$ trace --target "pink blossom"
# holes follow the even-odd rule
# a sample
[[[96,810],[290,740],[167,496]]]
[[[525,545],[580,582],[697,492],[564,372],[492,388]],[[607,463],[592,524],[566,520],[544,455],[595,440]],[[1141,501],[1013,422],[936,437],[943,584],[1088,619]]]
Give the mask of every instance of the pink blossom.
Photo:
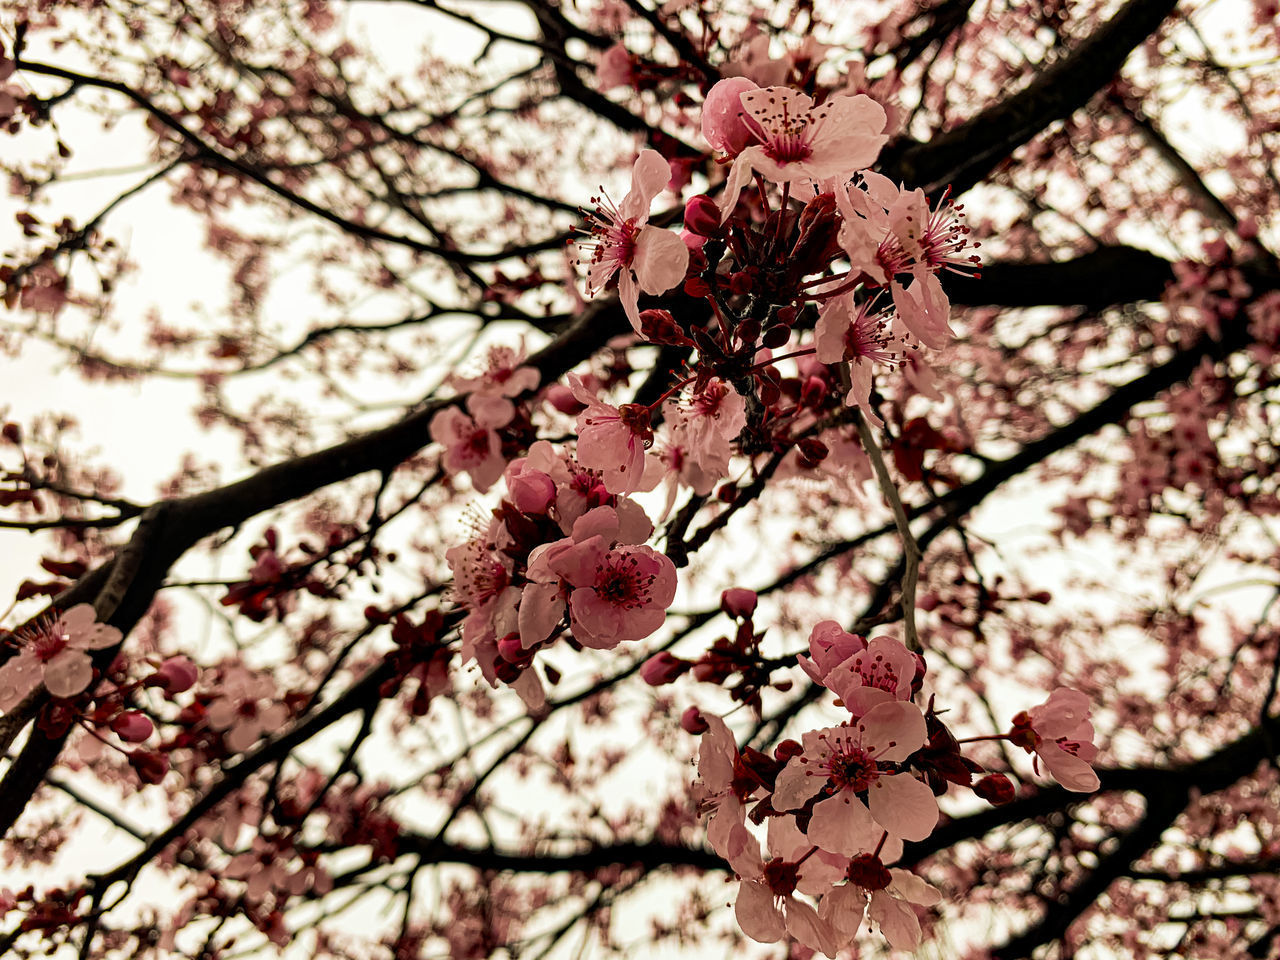
[[[587,289],[590,296],[596,295],[614,275],[618,275],[619,298],[637,334],[641,331],[638,306],[639,291],[659,295],[684,280],[689,258],[688,248],[674,232],[648,225],[649,208],[654,197],[666,187],[671,177],[671,167],[656,150],[641,150],[633,169],[632,188],[616,208],[609,200],[596,200],[596,212],[587,216],[590,239],[580,242],[580,250],[589,251]]]
[[[604,91],[620,86],[630,86],[632,82],[632,58],[623,44],[619,42],[610,47],[603,52],[597,65],[596,76],[598,88]]]
[[[13,635],[9,640],[19,651],[0,667],[0,709],[7,713],[13,709],[43,682],[51,696],[65,698],[80,694],[93,679],[92,659],[88,651],[102,649],[119,643],[123,637],[117,628],[96,622],[94,608],[88,604],[77,604],[45,626],[36,626]]]
[[[734,161],[725,188],[722,211],[725,218],[732,212],[740,192],[756,172],[776,183],[844,179],[873,163],[888,137],[883,133],[887,119],[882,107],[866,95],[832,97],[816,106],[808,95],[786,87],[775,86],[741,92],[739,97],[743,110],[743,120],[757,142],[744,148]]]
[[[1088,699],[1083,693],[1063,687],[1054,690],[1046,702],[1014,718],[1013,742],[1036,754],[1051,776],[1067,789],[1078,792],[1094,792],[1100,787],[1100,780],[1090,764],[1098,752],[1093,742],[1094,730],[1089,720],[1090,706]]]
[[[465,401],[470,416],[453,406],[440,410],[432,419],[429,429],[432,439],[446,447],[443,466],[450,475],[467,472],[478,492],[486,492],[502,474],[506,464],[501,452],[501,441],[495,430],[508,424],[514,415],[514,406],[505,398],[481,394],[470,394]]]
[[[238,752],[247,750],[266,733],[271,733],[283,726],[288,718],[288,709],[280,699],[279,692],[269,676],[256,673],[234,663],[223,668],[215,688],[216,696],[210,703],[208,709],[208,721],[211,728],[224,734],[225,743],[230,750]]]
[[[699,391],[680,403],[668,403],[665,408],[668,418],[674,423],[673,434],[678,433],[687,457],[693,461],[702,473],[717,479],[726,475],[733,450],[732,445],[746,424],[746,401],[728,382],[712,377]]]
[[[759,866],[760,857],[758,843],[745,827],[745,804],[761,787],[759,780],[749,774],[743,763],[733,735],[720,717],[704,713],[700,715],[707,728],[700,741],[697,767],[699,778],[693,785],[695,799],[702,814],[708,814],[708,841],[714,850],[740,874],[750,873]]]
[[[809,640],[810,656],[799,655],[797,659],[799,664],[816,684],[825,685],[825,680],[830,671],[867,646],[865,638],[845,632],[835,620],[824,620],[814,625]]]
[[[882,636],[872,638],[865,649],[857,652],[827,673],[822,683],[838,695],[854,717],[862,716],[878,705],[895,700],[905,701],[911,699],[913,681],[917,672],[916,657],[896,638]]]
[[[577,418],[578,440],[576,453],[578,461],[589,469],[598,470],[609,493],[623,495],[646,488],[645,451],[653,442],[650,411],[642,405],[627,404],[620,408],[599,401],[575,374],[568,374],[575,397],[588,407]]]
[[[566,591],[574,638],[587,647],[610,649],[622,641],[646,638],[661,626],[676,591],[675,566],[668,558],[646,546],[624,545],[609,548],[606,538],[595,534],[578,541],[560,542],[531,555],[528,577],[535,582],[526,588],[521,607],[521,634],[526,646],[545,638],[537,635],[554,624],[564,607]],[[530,614],[525,614],[525,604],[533,604]]]
[[[537,369],[523,365],[526,358],[524,348],[517,350],[509,346],[495,345],[488,350],[485,370],[476,377],[467,378],[450,376],[448,382],[459,394],[474,393],[512,398],[534,390],[539,386],[541,375]]]
[[[807,836],[822,849],[847,856],[876,848],[885,832],[893,839],[923,840],[937,823],[938,807],[929,787],[908,773],[893,773],[880,765],[901,762],[925,744],[926,726],[922,713],[913,703],[894,700],[872,708],[857,722],[807,733],[803,737],[803,752],[791,759],[777,778],[773,799],[775,810],[797,809],[822,790],[830,796],[815,803]],[[857,795],[865,791],[869,799],[865,805]]]
[[[771,818],[768,833],[769,861],[760,861],[757,841],[752,837],[750,842],[754,856],[748,867],[737,871],[742,875],[735,910],[740,927],[752,939],[765,943],[775,942],[788,934],[804,945],[833,958],[841,945],[834,930],[808,902],[795,898],[795,892],[817,895],[829,890],[832,882],[841,876],[841,867],[821,851],[814,851],[812,845],[796,827],[792,818]]]
[[[907,870],[885,867],[880,858],[870,854],[863,854],[854,858],[849,867],[849,883],[836,887],[823,898],[818,913],[847,943],[854,938],[866,913],[877,924],[891,947],[900,950],[914,950],[921,943],[921,929],[913,905],[930,906],[939,902],[941,897],[937,889]]]
[[[868,420],[877,425],[883,423],[870,407],[870,393],[873,375],[873,362],[893,367],[902,362],[903,354],[891,349],[901,339],[886,332],[892,316],[891,311],[875,308],[875,298],[855,303],[851,294],[830,300],[822,306],[815,330],[815,343],[818,359],[825,363],[848,362],[851,386],[845,402],[849,406],[859,405]]]

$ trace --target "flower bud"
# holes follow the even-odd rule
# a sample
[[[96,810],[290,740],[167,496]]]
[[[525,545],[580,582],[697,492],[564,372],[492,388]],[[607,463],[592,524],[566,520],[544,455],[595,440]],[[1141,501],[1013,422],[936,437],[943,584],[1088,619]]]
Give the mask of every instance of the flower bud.
[[[690,734],[699,735],[710,728],[698,707],[690,706],[682,714],[680,723],[682,728]]]
[[[721,212],[715,201],[707,195],[698,195],[691,198],[686,204],[683,218],[684,226],[690,233],[703,237],[715,237],[721,234]]]
[[[134,709],[120,714],[111,722],[111,728],[123,741],[136,743],[144,741],[149,737],[154,730],[154,723],[144,714]]]
[[[652,343],[676,345],[688,345],[692,342],[669,311],[661,309],[646,309],[639,313],[641,335],[648,341]]]
[[[823,461],[829,453],[829,448],[822,441],[815,437],[806,437],[799,442],[797,446],[799,457],[802,465],[809,467],[815,466]]]
[[[1002,805],[1011,802],[1015,797],[1015,787],[1006,775],[997,773],[986,776],[976,782],[973,787],[974,792],[980,797],[995,805]]]
[[[497,642],[499,655],[505,660],[513,663],[525,659],[526,653],[518,633],[510,633]]]
[[[194,686],[198,679],[199,669],[188,657],[180,655],[165,660],[154,674],[146,681],[148,686],[157,686],[162,688],[166,694],[170,695],[184,692]]]
[[[166,755],[150,751],[138,750],[127,755],[128,761],[144,784],[157,785],[163,780],[169,769],[169,759]]]
[[[548,474],[535,470],[531,470],[510,478],[508,485],[511,501],[519,511],[529,516],[536,516],[545,514],[551,504],[555,501],[556,491],[554,482]]]
[[[821,377],[812,374],[804,382],[801,389],[801,404],[807,407],[819,407],[829,392],[827,384]]]
[[[544,397],[553,408],[562,413],[570,415],[576,415],[586,408],[574,395],[571,389],[565,385],[557,383],[548,386],[544,392]]]
[[[757,606],[758,598],[754,591],[744,588],[731,588],[723,591],[721,595],[720,604],[722,611],[731,617],[744,619],[752,616]]]
[[[720,80],[709,90],[704,100],[701,127],[704,138],[716,150],[731,156],[736,156],[756,137],[744,121],[744,110],[741,99],[742,92],[758,88],[754,82],[744,77],[733,77]]]
[[[691,663],[676,657],[667,651],[661,651],[648,659],[641,667],[640,674],[643,680],[651,686],[661,686],[672,682],[690,669]]]

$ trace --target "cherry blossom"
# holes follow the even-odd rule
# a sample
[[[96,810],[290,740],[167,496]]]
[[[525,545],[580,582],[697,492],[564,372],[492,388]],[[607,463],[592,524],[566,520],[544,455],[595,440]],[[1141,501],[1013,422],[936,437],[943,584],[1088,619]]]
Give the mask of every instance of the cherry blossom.
[[[536,585],[526,589],[521,608],[522,637],[527,643],[541,640],[558,619],[567,601],[575,638],[586,646],[610,649],[622,641],[645,638],[661,626],[676,589],[675,567],[668,558],[644,545],[620,545],[610,548],[605,537],[598,534],[551,545],[530,558],[529,577]]]
[[[865,915],[875,922],[891,947],[898,950],[915,950],[921,943],[921,928],[913,905],[932,906],[942,899],[937,889],[907,870],[886,867],[881,858],[873,854],[860,854],[852,859],[847,869],[848,883],[836,887],[823,897],[818,915],[848,942],[857,934]]]
[[[913,683],[918,669],[916,657],[896,638],[882,636],[869,639],[867,646],[827,672],[822,682],[840,698],[855,718],[864,715],[878,705],[895,700],[905,701],[911,699]]]
[[[1098,751],[1093,743],[1094,729],[1089,720],[1090,706],[1088,699],[1083,693],[1060,686],[1053,691],[1045,703],[1015,717],[1010,739],[1029,752],[1033,751],[1052,777],[1069,790],[1080,792],[1094,792],[1100,787],[1099,778],[1090,765]]]
[[[772,182],[822,181],[845,178],[873,163],[886,141],[884,110],[867,95],[833,96],[817,106],[808,95],[787,87],[773,86],[740,92],[743,122],[756,141],[737,154],[730,171],[721,207],[725,219],[732,212],[741,191],[756,172]],[[724,123],[718,122],[713,128],[720,129]]]
[[[0,711],[9,712],[42,683],[53,697],[71,697],[83,692],[93,679],[93,666],[89,651],[103,649],[119,643],[122,638],[119,630],[96,621],[95,609],[89,604],[77,604],[45,624],[24,629],[9,637],[8,643],[17,648],[17,653],[0,666]]]
[[[897,839],[920,840],[929,835],[937,821],[938,811],[931,789],[908,773],[892,772],[881,765],[901,762],[925,744],[926,727],[923,715],[914,704],[895,700],[875,706],[858,721],[803,734],[803,752],[791,758],[777,779],[772,803],[777,810],[795,810],[822,791],[829,795],[815,804],[807,836],[822,849],[849,856],[876,848],[885,832]],[[865,805],[857,795],[865,792],[869,798]]]
[[[495,431],[510,422],[516,410],[510,401],[500,396],[472,393],[465,401],[468,414],[451,405],[440,411],[432,418],[429,429],[432,439],[446,447],[443,465],[448,474],[468,473],[478,493],[487,491],[502,474],[506,464],[501,452],[501,441]]]
[[[642,150],[634,165],[631,189],[616,207],[608,200],[596,200],[596,211],[587,216],[589,239],[579,242],[580,249],[588,253],[588,295],[595,296],[614,275],[618,276],[619,299],[637,334],[641,331],[638,304],[639,293],[659,294],[669,290],[684,279],[689,257],[688,249],[677,234],[648,224],[649,209],[653,199],[666,187],[671,177],[670,164],[654,150]]]
[[[576,453],[578,461],[587,468],[598,470],[609,493],[622,495],[643,489],[651,489],[659,478],[652,475],[646,480],[646,451],[653,441],[650,411],[644,406],[631,404],[615,407],[600,401],[576,375],[570,374],[569,378],[575,397],[587,407],[577,418],[578,440]]]

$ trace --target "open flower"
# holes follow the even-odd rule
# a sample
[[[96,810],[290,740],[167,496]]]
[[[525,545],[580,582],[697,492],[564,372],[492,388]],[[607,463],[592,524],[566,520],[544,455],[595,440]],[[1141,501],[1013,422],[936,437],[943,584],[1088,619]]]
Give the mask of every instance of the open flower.
[[[913,905],[930,906],[942,899],[937,889],[908,870],[886,867],[880,858],[873,854],[861,854],[850,861],[847,873],[850,882],[835,888],[822,899],[818,914],[845,942],[852,941],[868,912],[894,950],[914,950],[921,942],[921,929]]]
[[[641,152],[633,168],[632,188],[616,207],[606,198],[593,200],[597,205],[595,212],[587,216],[589,238],[579,243],[580,250],[588,253],[587,295],[594,296],[617,273],[620,302],[637,333],[641,332],[638,304],[639,291],[654,294],[663,293],[684,280],[690,252],[676,233],[647,224],[649,209],[654,197],[665,188],[671,177],[670,165],[658,152],[646,149]]]
[[[77,604],[48,624],[18,632],[11,640],[19,649],[0,669],[0,711],[9,712],[43,682],[51,696],[65,698],[80,694],[93,679],[92,659],[88,651],[106,648],[120,642],[122,635],[116,628],[97,622],[94,608],[88,604]]]
[[[931,789],[908,773],[895,773],[881,765],[901,762],[925,744],[927,729],[923,714],[913,703],[894,700],[874,707],[855,723],[809,732],[803,735],[803,751],[789,761],[776,780],[772,806],[779,811],[798,809],[823,789],[830,795],[815,804],[807,834],[811,841],[824,850],[848,856],[875,849],[886,832],[893,839],[924,840],[937,824],[938,808]],[[869,797],[865,805],[858,795],[864,793]]]
[[[725,218],[732,212],[742,189],[756,172],[772,182],[820,181],[847,177],[873,163],[888,138],[884,133],[887,118],[882,107],[866,95],[834,96],[815,106],[810,97],[789,87],[774,86],[743,91],[738,95],[743,108],[742,120],[757,142],[738,153],[726,183],[722,212]]]
[[[468,414],[453,406],[440,410],[432,419],[429,428],[432,439],[446,447],[442,465],[451,476],[463,472],[468,472],[477,492],[486,492],[502,474],[507,464],[501,453],[501,440],[495,431],[510,422],[515,412],[513,404],[503,397],[473,393],[465,400]]]
[[[654,443],[650,410],[643,405],[625,404],[620,408],[601,402],[576,374],[569,374],[573,395],[587,407],[577,418],[578,441],[576,453],[578,462],[590,469],[600,471],[606,490],[612,494],[623,495],[642,489],[651,489],[661,477],[650,475],[653,482],[646,488],[646,449]]]
[[[677,580],[674,564],[665,556],[644,545],[608,545],[612,540],[598,534],[583,538],[560,541],[534,551],[530,558],[528,577],[533,582],[525,588],[520,611],[521,643],[526,647],[543,640],[562,614],[567,600],[574,637],[585,646],[609,650],[622,641],[646,638],[661,626],[675,594]]]
[[[1030,752],[1034,752],[1052,777],[1066,789],[1078,792],[1094,792],[1100,787],[1100,780],[1090,764],[1098,752],[1093,742],[1094,730],[1089,720],[1090,705],[1086,696],[1078,691],[1061,687],[1054,690],[1046,702],[1014,717],[1010,740]]]
[[[862,716],[878,705],[896,700],[905,701],[911,699],[913,682],[918,666],[915,658],[900,640],[890,637],[873,637],[864,649],[857,652],[827,673],[822,683],[838,695],[855,718]]]

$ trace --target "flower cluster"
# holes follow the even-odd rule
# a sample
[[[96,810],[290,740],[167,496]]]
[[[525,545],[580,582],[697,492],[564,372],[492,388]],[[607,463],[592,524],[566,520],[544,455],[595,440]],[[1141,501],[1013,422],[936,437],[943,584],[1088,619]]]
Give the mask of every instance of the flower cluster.
[[[909,871],[891,866],[903,855],[904,843],[927,839],[939,821],[938,799],[952,784],[967,787],[991,803],[1013,800],[1012,783],[999,772],[974,780],[985,768],[965,755],[930,701],[924,711],[913,701],[922,689],[926,662],[892,637],[865,638],[845,632],[832,620],[814,626],[807,655],[797,660],[811,680],[835,693],[847,716],[835,725],[804,733],[800,742],[784,741],[771,757],[754,750],[739,750],[726,724],[718,717],[701,715],[702,738],[694,794],[708,821],[708,841],[740,877],[736,911],[741,928],[751,938],[768,944],[789,936],[830,957],[852,941],[866,918],[876,923],[892,948],[915,949],[922,937],[917,909],[939,902],[939,891]],[[1041,706],[1015,717],[1010,734],[976,739],[1005,739],[1034,751],[1061,785],[1076,791],[1096,790],[1099,781],[1087,763],[1095,754],[1084,695],[1060,688]],[[748,823],[767,823],[764,851]]]
[[[503,473],[508,494],[476,536],[446,553],[454,575],[453,599],[467,611],[462,627],[464,661],[475,660],[491,685],[501,681],[515,687],[532,710],[542,707],[544,691],[532,667],[535,655],[566,631],[577,645],[608,650],[623,641],[645,638],[661,626],[676,589],[675,567],[669,559],[644,544],[654,529],[643,509],[631,499],[611,492],[600,471],[590,469],[569,455],[557,454],[547,441],[539,441],[526,457],[512,461]]]

